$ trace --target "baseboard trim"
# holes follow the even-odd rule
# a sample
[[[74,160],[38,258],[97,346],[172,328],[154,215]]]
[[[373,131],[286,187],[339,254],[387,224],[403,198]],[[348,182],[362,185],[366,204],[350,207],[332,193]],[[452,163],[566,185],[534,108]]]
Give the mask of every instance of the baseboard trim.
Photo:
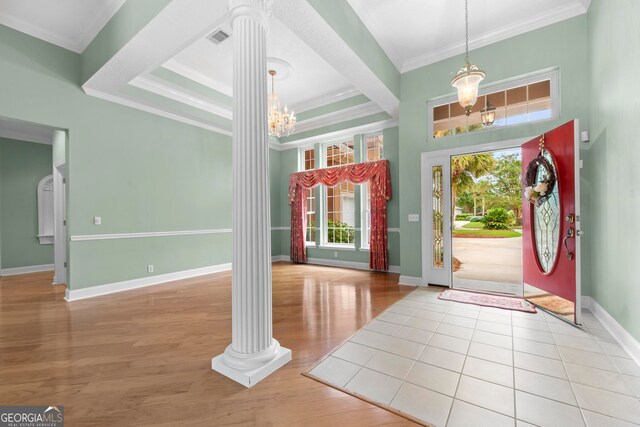
[[[231,270],[231,263],[222,264],[153,276],[112,283],[74,290],[66,290],[64,299],[69,302],[131,290],[165,283],[219,272]]]
[[[54,270],[54,264],[47,264],[43,265],[39,265],[22,267],[10,268],[0,270],[0,276],[10,276],[24,274],[39,272],[52,271]]]
[[[362,262],[345,261],[315,258],[307,258],[307,262],[308,264],[332,267],[349,268],[361,270],[366,270],[371,271],[368,263]],[[272,262],[285,261],[290,261],[290,256],[284,255],[280,255],[276,256],[272,256]],[[400,266],[391,265],[389,268],[388,272],[393,273],[400,273]]]
[[[401,285],[418,286],[426,286],[423,282],[422,278],[420,277],[416,277],[401,275],[399,279],[399,284]]]
[[[588,308],[593,314],[602,324],[605,328],[614,338],[618,343],[640,367],[640,343],[623,327],[593,298],[586,296],[582,297],[583,307]]]
[[[364,262],[345,261],[337,260],[314,258],[307,258],[307,263],[309,264],[325,266],[333,267],[348,268],[371,271],[368,263]],[[390,265],[388,272],[393,273],[400,273],[400,266]]]

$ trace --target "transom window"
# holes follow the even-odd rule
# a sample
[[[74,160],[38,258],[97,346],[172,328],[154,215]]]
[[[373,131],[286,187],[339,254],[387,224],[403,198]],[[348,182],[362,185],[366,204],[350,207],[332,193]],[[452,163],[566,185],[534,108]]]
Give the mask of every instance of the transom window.
[[[384,149],[383,136],[380,132],[380,134],[372,135],[366,137],[366,161],[375,161],[380,160],[384,158]]]
[[[547,120],[558,117],[558,71],[557,70],[506,84],[496,85],[492,87],[481,89],[478,99],[472,110],[471,114],[467,116],[455,97],[450,97],[438,102],[429,102],[430,120],[430,132],[434,139],[492,128],[497,128]],[[490,125],[483,124],[481,110],[492,106],[495,108],[495,121]]]
[[[355,163],[354,141],[347,141],[345,142],[328,145],[325,148],[326,167],[346,165]]]

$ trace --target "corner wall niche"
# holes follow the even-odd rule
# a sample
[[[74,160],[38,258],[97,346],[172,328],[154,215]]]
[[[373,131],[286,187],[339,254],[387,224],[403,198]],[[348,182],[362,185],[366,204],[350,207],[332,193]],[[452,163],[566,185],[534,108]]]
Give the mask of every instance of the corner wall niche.
[[[48,175],[41,180],[37,187],[38,213],[38,238],[41,245],[54,244],[54,196],[53,175]]]

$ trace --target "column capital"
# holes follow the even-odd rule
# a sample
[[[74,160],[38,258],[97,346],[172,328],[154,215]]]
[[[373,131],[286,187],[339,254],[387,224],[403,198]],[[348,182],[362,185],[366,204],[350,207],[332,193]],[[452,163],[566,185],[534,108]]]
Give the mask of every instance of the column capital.
[[[273,0],[228,0],[228,7],[232,26],[235,19],[242,16],[248,17],[255,20],[263,25],[268,30],[268,23],[267,19],[270,14],[271,6]]]

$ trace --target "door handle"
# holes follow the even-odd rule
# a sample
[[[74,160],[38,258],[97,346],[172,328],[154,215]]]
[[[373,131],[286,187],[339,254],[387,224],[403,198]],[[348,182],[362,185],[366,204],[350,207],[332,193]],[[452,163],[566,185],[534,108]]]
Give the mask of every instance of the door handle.
[[[563,245],[565,249],[568,260],[573,260],[574,254],[569,249],[567,244],[567,240],[575,237],[575,232],[574,228],[570,227],[569,227],[567,231],[567,233],[563,240]]]

